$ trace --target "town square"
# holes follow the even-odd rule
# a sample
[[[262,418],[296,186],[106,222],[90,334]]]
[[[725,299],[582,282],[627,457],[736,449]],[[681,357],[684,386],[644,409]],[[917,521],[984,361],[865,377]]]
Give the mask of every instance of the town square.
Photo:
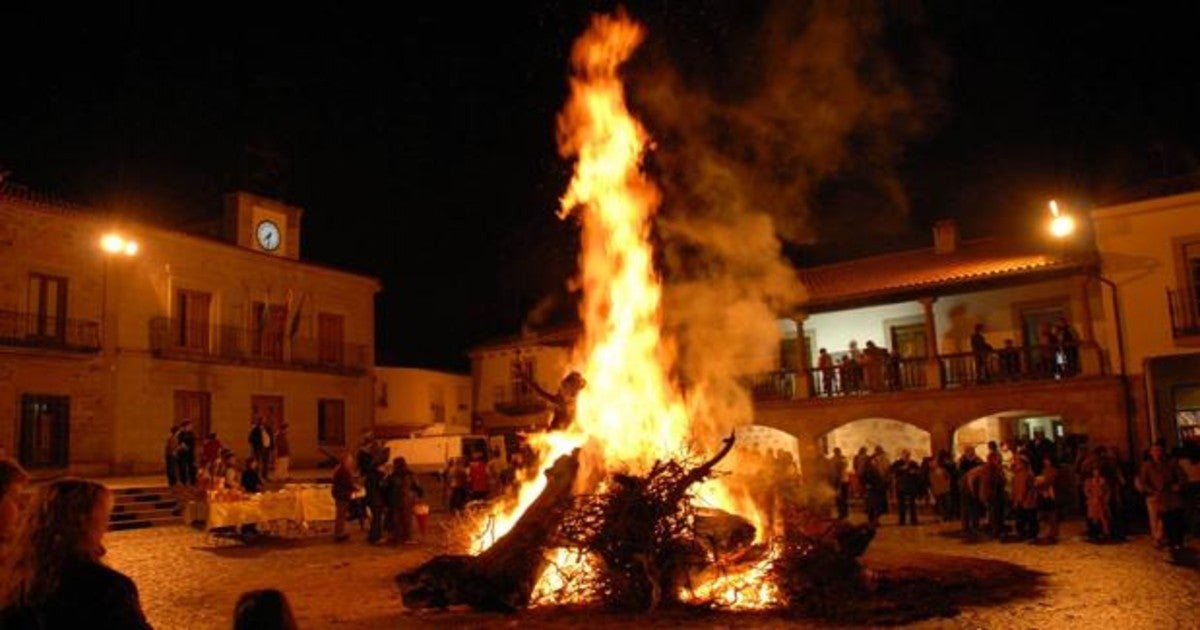
[[[381,7],[95,5],[69,12],[38,5],[5,8],[6,88],[0,107],[0,628],[187,629],[621,627],[1191,628],[1200,621],[1200,78],[1192,33],[1200,8],[1182,4],[1082,5],[797,0],[537,2],[506,5]]]

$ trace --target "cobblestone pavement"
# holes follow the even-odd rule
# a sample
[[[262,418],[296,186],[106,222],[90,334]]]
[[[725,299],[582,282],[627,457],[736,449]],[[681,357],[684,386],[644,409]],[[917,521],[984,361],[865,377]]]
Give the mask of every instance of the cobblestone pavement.
[[[143,606],[156,628],[229,628],[236,596],[247,590],[270,587],[282,589],[291,600],[301,628],[493,627],[639,627],[770,628],[796,627],[796,623],[776,615],[747,615],[672,613],[650,617],[575,611],[530,611],[514,617],[465,613],[410,614],[403,609],[392,579],[398,571],[415,566],[439,551],[432,543],[383,548],[366,544],[358,530],[351,541],[336,544],[328,536],[252,546],[214,545],[205,534],[185,526],[111,533],[107,539],[109,564],[131,576],[138,584]],[[1046,574],[1040,596],[994,604],[966,606],[953,617],[927,619],[911,625],[917,628],[1165,628],[1200,628],[1200,569],[1166,563],[1143,536],[1121,545],[1093,545],[1081,540],[1079,523],[1066,523],[1062,543],[1050,547],[990,542],[968,543],[953,536],[953,525],[932,525],[904,528],[886,524],[879,532],[866,559],[894,563],[924,552],[1011,562]]]

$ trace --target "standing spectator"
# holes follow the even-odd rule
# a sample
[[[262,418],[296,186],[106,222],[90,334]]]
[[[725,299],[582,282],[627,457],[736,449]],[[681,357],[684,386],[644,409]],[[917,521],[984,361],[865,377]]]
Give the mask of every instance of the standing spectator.
[[[1057,371],[1055,376],[1068,377],[1077,374],[1079,370],[1079,346],[1078,339],[1066,317],[1060,317],[1055,330],[1057,347],[1056,358]]]
[[[461,513],[469,499],[469,482],[467,468],[462,458],[458,457],[452,459],[447,474],[447,480],[449,491],[448,504],[450,509],[456,513]]]
[[[211,432],[205,439],[201,447],[201,457],[200,464],[201,468],[207,471],[210,478],[216,478],[219,474],[217,469],[221,459],[221,453],[223,446],[215,432]]]
[[[190,419],[183,419],[177,437],[179,445],[178,456],[179,480],[181,484],[188,486],[194,486],[196,482],[196,465],[197,441]]]
[[[817,361],[817,366],[820,372],[822,387],[821,394],[827,396],[833,395],[834,391],[834,383],[835,367],[833,357],[828,353],[826,348],[820,348]]]
[[[859,497],[863,496],[865,492],[862,482],[865,467],[870,459],[866,446],[862,446],[857,452],[852,461],[853,481],[853,489],[856,496]]]
[[[6,545],[11,539],[17,524],[20,515],[23,494],[29,479],[28,473],[16,462],[7,458],[0,458],[0,566],[2,566]]]
[[[485,500],[488,498],[490,489],[490,480],[486,463],[484,459],[482,451],[475,451],[467,472],[471,500]]]
[[[928,470],[929,490],[933,498],[935,510],[941,523],[952,521],[951,503],[950,499],[952,480],[951,472],[946,464],[949,455],[943,450],[938,453],[937,459],[932,462]]]
[[[1017,538],[1022,539],[1034,539],[1037,535],[1037,501],[1038,495],[1033,474],[1026,457],[1018,457],[1013,460],[1013,473],[1011,485],[1011,499],[1015,520]]]
[[[392,470],[386,478],[384,484],[389,519],[390,543],[407,543],[412,541],[412,525],[414,518],[414,507],[417,496],[423,494],[404,458],[400,457],[393,460]]]
[[[1039,540],[1048,543],[1056,543],[1058,538],[1060,514],[1059,509],[1058,470],[1051,455],[1047,453],[1042,455],[1042,463],[1041,472],[1036,475],[1034,482],[1038,495],[1037,503],[1038,507],[1039,535]],[[1041,524],[1048,526],[1045,535],[1041,535]]]
[[[498,489],[504,487],[509,467],[507,460],[501,456],[501,451],[497,448],[492,448],[491,457],[487,464],[489,476]]]
[[[265,589],[243,593],[236,602],[234,613],[234,630],[297,630],[298,627],[289,603],[284,594],[276,589]]]
[[[886,479],[879,471],[878,467],[873,462],[869,461],[864,465],[861,479],[864,490],[864,505],[869,525],[876,528],[879,523],[879,517],[884,511],[883,507],[886,506],[887,486]]]
[[[367,542],[372,543],[378,542],[382,537],[382,531],[384,520],[384,512],[387,505],[384,484],[384,477],[379,465],[372,459],[368,459],[368,464],[371,468],[364,470],[362,461],[360,461],[360,475],[362,476],[365,493],[365,500],[370,513],[370,527]]]
[[[347,454],[342,457],[333,473],[332,486],[331,491],[336,505],[334,534],[337,542],[346,540],[348,536],[345,531],[345,525],[349,509],[350,502],[355,489],[353,471],[354,461],[351,455]]]
[[[174,487],[179,480],[179,445],[178,438],[179,426],[175,424],[171,424],[164,448],[165,470],[168,483],[168,487]]]
[[[835,501],[837,518],[843,520],[847,518],[849,513],[848,501],[849,497],[849,463],[840,448],[835,447],[829,463],[829,482],[835,491]]]
[[[908,521],[913,525],[917,525],[916,500],[921,488],[920,466],[912,460],[910,451],[902,450],[900,458],[892,464],[891,471],[896,496],[899,515],[899,525],[906,525]]]
[[[1110,510],[1111,488],[1104,476],[1099,466],[1092,469],[1084,484],[1084,493],[1086,501],[1087,535],[1090,540],[1095,540],[1101,535],[1106,538],[1111,537],[1110,518]]]
[[[992,536],[997,539],[1002,538],[1004,533],[1004,507],[1006,503],[1005,488],[1006,479],[1002,466],[1001,457],[998,451],[989,452],[986,463],[982,468],[979,486],[979,499],[986,508],[989,529]]]
[[[258,461],[260,470],[264,470],[269,464],[271,441],[271,434],[264,425],[261,417],[255,416],[252,422],[252,427],[248,436],[248,440],[251,452],[251,456]]]
[[[1153,519],[1155,511],[1161,523],[1162,541],[1156,540],[1156,545],[1169,547],[1172,552],[1178,551],[1182,548],[1184,536],[1184,521],[1182,495],[1183,486],[1185,481],[1183,473],[1176,461],[1165,456],[1165,448],[1161,442],[1157,442],[1150,448],[1150,458],[1143,463],[1139,475],[1139,480],[1143,491],[1147,496],[1147,505]]]
[[[980,517],[980,507],[978,503],[978,487],[979,473],[975,471],[983,465],[971,445],[963,446],[963,453],[959,461],[958,472],[959,504],[963,531],[968,534],[974,534],[978,529]]]
[[[976,381],[980,383],[987,383],[990,379],[989,361],[993,348],[987,341],[984,335],[984,326],[981,322],[975,325],[974,331],[970,338],[971,349],[974,359]]]
[[[104,565],[100,560],[104,553],[103,541],[113,501],[110,491],[99,483],[66,477],[39,487],[30,506],[23,512],[17,535],[0,571],[0,628],[87,628],[150,629],[140,605],[136,586],[128,577]]]
[[[1002,376],[1005,380],[1017,380],[1020,375],[1020,354],[1012,339],[1005,339],[1002,348],[998,351],[999,360]]]
[[[290,443],[288,435],[288,430],[289,426],[286,420],[282,420],[276,432],[274,440],[276,458],[274,476],[277,480],[286,482],[290,477]]]

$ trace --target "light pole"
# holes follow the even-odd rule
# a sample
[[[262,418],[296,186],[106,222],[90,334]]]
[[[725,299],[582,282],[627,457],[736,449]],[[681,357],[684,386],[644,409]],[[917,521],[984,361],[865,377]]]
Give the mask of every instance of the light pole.
[[[1113,313],[1113,325],[1115,332],[1118,363],[1118,374],[1121,387],[1123,412],[1128,443],[1130,462],[1135,461],[1136,444],[1131,394],[1126,371],[1125,347],[1121,314],[1118,292],[1118,285],[1110,279],[1103,276],[1101,270],[1098,266],[1093,276],[1096,280],[1110,289],[1111,301]],[[1049,200],[1050,219],[1047,226],[1051,235],[1063,242],[1075,233],[1077,225],[1073,216],[1061,210],[1055,200]]]
[[[109,265],[110,259],[116,256],[132,257],[138,253],[139,249],[138,243],[132,239],[128,239],[115,232],[110,232],[101,237],[99,244],[104,256],[102,284],[102,303],[100,341],[102,347],[107,355],[109,350],[107,341],[109,334],[109,327],[107,319],[107,312]]]

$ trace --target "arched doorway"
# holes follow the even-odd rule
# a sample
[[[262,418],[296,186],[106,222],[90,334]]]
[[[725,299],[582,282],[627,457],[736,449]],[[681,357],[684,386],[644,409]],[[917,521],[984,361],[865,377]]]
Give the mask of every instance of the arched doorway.
[[[910,423],[888,418],[865,418],[843,424],[820,437],[820,443],[823,453],[827,456],[839,447],[844,455],[851,458],[861,447],[866,447],[869,452],[873,452],[877,446],[881,446],[891,460],[897,458],[902,450],[908,450],[914,459],[919,460],[932,454],[932,445],[930,432]]]
[[[774,428],[761,425],[746,425],[735,428],[735,444],[730,461],[735,461],[750,451],[755,452],[760,455],[782,450],[790,454],[800,470],[804,468],[800,456],[799,439],[790,433]]]
[[[988,441],[994,441],[998,444],[1006,442],[1011,445],[1021,441],[1032,441],[1039,433],[1049,440],[1057,443],[1063,441],[1067,435],[1067,426],[1061,415],[1034,410],[1010,410],[977,418],[958,427],[952,437],[952,443],[956,457],[962,454],[964,448],[972,448],[981,458],[986,456]]]

